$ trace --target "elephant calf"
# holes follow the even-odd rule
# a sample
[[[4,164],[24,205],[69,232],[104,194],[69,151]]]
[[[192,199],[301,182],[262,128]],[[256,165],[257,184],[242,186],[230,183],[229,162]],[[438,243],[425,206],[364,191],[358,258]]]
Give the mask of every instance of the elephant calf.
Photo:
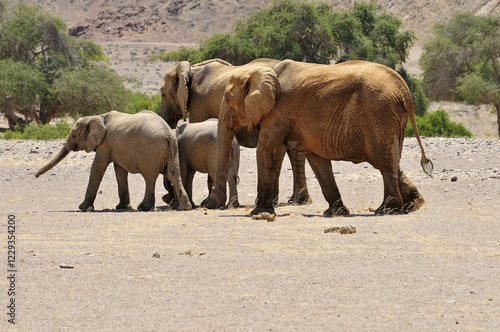
[[[143,111],[133,115],[112,111],[101,115],[82,117],[76,121],[63,147],[55,157],[37,172],[35,176],[38,177],[52,168],[68,155],[70,151],[77,151],[84,150],[88,153],[96,151],[84,200],[78,208],[86,212],[94,209],[94,202],[100,184],[108,165],[113,162],[118,184],[119,203],[115,209],[131,209],[128,184],[128,173],[141,173],[146,183],[145,194],[143,200],[138,206],[137,210],[150,211],[155,207],[155,184],[159,174],[163,174],[173,185],[178,210],[188,210],[192,208],[180,176],[177,141],[174,133],[162,118],[153,112],[149,111]]]
[[[193,123],[183,122],[177,129],[177,136],[179,151],[180,170],[182,181],[190,201],[194,207],[194,203],[192,197],[193,179],[196,172],[208,173],[207,183],[209,195],[217,172],[217,165],[216,152],[218,123],[218,119],[208,119],[203,122]],[[237,139],[234,136],[231,147],[231,155],[226,179],[229,186],[229,198],[228,207],[239,207],[237,188],[240,153],[240,147]],[[164,200],[168,203],[171,195],[165,195]],[[200,204],[204,206],[208,197]]]

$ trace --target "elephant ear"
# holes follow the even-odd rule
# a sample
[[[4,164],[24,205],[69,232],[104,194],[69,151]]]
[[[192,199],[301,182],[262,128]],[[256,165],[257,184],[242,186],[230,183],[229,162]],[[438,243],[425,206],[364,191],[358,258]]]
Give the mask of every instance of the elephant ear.
[[[245,100],[244,98],[247,125],[250,132],[261,120],[265,116],[273,110],[276,101],[276,97],[279,90],[279,82],[276,74],[270,67],[260,67],[250,71],[249,76],[244,84],[245,94]]]
[[[100,144],[104,137],[106,133],[106,129],[105,125],[104,120],[101,116],[90,116],[87,125],[87,135],[86,139],[87,145],[85,150],[87,153],[95,151],[96,147]]]
[[[189,95],[189,90],[188,85],[189,81],[189,77],[191,70],[191,64],[187,61],[182,61],[178,63],[176,68],[176,72],[178,80],[177,84],[178,84],[176,93],[180,108],[182,112],[182,116],[185,117],[187,113],[187,106]]]

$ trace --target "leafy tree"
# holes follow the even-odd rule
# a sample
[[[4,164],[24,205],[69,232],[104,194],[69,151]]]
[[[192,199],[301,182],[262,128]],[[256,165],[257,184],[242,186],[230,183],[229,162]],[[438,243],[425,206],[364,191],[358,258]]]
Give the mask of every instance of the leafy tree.
[[[41,102],[39,96],[46,94],[47,89],[47,85],[43,74],[28,64],[23,62],[18,62],[11,60],[0,60],[0,111],[7,117],[10,129],[16,125],[21,126],[28,122],[35,120],[37,115],[35,107]],[[24,116],[24,119],[19,116],[20,115]]]
[[[420,64],[424,72],[424,83],[427,93],[432,99],[441,100],[452,100],[464,102],[471,104],[494,104],[498,117],[498,133],[500,137],[500,15],[492,16],[476,16],[471,13],[457,13],[447,24],[439,24],[434,27],[434,37],[424,45],[424,51],[420,59]]]
[[[194,48],[182,47],[178,50],[161,55],[162,59],[178,61],[185,60],[195,63],[214,58],[220,58],[236,65],[246,63],[257,58],[290,59],[318,63],[340,62],[357,59],[377,62],[398,70],[406,80],[412,92],[417,114],[423,114],[427,111],[428,103],[418,78],[407,74],[402,67],[416,38],[411,31],[401,31],[402,21],[386,12],[378,9],[374,3],[355,3],[350,10],[339,12],[334,11],[332,6],[325,2],[312,2],[293,0],[274,0],[270,5],[261,9],[246,19],[238,22],[232,32],[227,34],[216,34],[204,41]]]
[[[83,116],[103,113],[112,110],[124,110],[128,104],[128,92],[121,83],[120,77],[103,66],[96,66],[89,68],[83,67],[68,71],[64,71],[55,80],[52,86],[53,95],[57,96],[60,103],[59,112],[73,116],[79,115]]]
[[[68,35],[65,23],[60,19],[43,12],[40,7],[20,4],[12,7],[5,6],[0,1],[0,101],[0,112],[6,116],[11,127],[17,124],[22,126],[33,120],[45,124],[58,115],[79,113],[84,114],[107,110],[114,105],[125,105],[127,96],[121,82],[116,74],[95,63],[105,59],[101,47],[91,42],[75,39]],[[97,92],[86,97],[86,102],[78,105],[75,101],[82,101],[82,93],[90,91]],[[105,83],[112,86],[104,86]]]
[[[165,55],[172,60],[188,60],[196,62],[218,57],[235,64],[242,64],[259,57],[266,57],[278,59],[290,59],[318,63],[327,63],[358,59],[379,62],[396,69],[406,60],[415,39],[414,34],[408,31],[400,32],[402,21],[384,11],[378,10],[373,3],[355,3],[352,9],[344,12],[336,12],[331,5],[325,2],[312,2],[293,0],[274,0],[270,5],[261,9],[246,19],[238,22],[230,34],[216,34],[193,49],[185,47]]]

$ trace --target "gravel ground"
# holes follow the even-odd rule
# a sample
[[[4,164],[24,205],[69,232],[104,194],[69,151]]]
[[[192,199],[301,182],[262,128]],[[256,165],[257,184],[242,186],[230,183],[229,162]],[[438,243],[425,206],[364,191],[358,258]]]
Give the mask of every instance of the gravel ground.
[[[92,214],[76,210],[83,199],[93,155],[82,152],[71,154],[51,171],[35,180],[34,173],[64,144],[59,141],[0,141],[0,180],[2,275],[0,279],[2,316],[0,330],[37,331],[184,331],[214,330],[341,331],[457,331],[500,331],[500,140],[424,138],[426,153],[434,162],[434,178],[427,177],[419,167],[420,154],[415,139],[406,139],[401,166],[426,199],[426,206],[413,214],[397,216],[374,216],[368,209],[378,207],[383,196],[381,175],[369,165],[334,162],[333,166],[344,201],[354,215],[347,217],[324,218],[320,215],[327,206],[312,172],[307,168],[308,183],[314,202],[306,206],[278,206],[275,221],[253,220],[249,215],[256,193],[255,149],[242,149],[239,194],[243,208],[212,211],[201,209],[186,212],[168,211],[160,198],[164,191],[159,178],[156,189],[158,209],[153,213],[117,212],[112,209],[118,202],[117,189],[112,167],[106,173]],[[15,215],[15,281],[9,280],[7,227],[14,219]],[[292,178],[289,163],[285,160],[280,180],[280,201],[284,202],[291,193]],[[130,175],[132,205],[142,200],[144,184],[140,175]],[[200,202],[207,193],[205,175],[196,175],[194,202]],[[15,325],[8,323],[11,300],[15,300]]]

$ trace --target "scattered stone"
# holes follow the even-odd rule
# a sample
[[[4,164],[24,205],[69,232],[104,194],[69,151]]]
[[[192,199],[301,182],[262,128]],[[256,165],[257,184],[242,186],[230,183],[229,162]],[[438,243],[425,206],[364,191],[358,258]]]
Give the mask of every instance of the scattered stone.
[[[151,256],[154,258],[160,258],[160,254],[159,253],[155,253]]]
[[[267,212],[265,212],[252,216],[253,221],[254,220],[266,220],[269,222],[273,222],[276,220],[276,216],[275,214],[271,214]]]
[[[356,229],[354,226],[350,225],[346,226],[339,226],[341,227],[336,226],[325,228],[324,233],[331,233],[350,234],[354,234],[356,233]]]
[[[457,180],[457,176],[453,176],[452,178],[451,176],[451,182],[456,182]]]
[[[69,264],[63,263],[62,263],[60,264],[60,268],[67,269],[72,269],[75,267],[70,265]]]

